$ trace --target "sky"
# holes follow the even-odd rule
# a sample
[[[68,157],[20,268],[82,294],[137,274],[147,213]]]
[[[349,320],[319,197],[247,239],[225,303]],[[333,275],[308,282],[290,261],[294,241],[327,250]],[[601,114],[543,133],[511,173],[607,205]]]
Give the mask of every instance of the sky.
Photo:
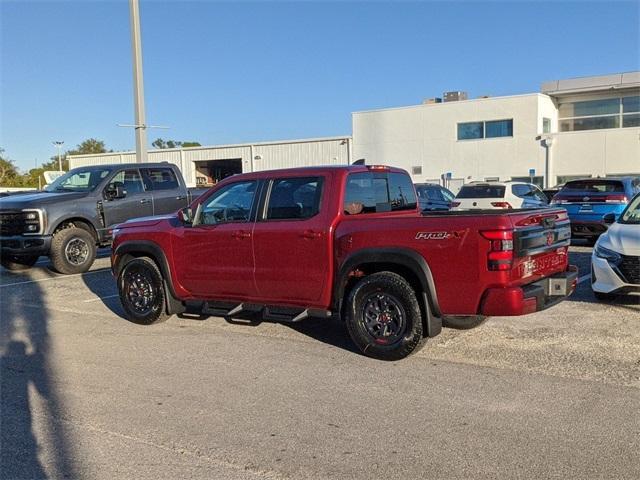
[[[640,1],[466,2],[245,2],[140,0],[147,124],[171,126],[169,130],[148,130],[149,143],[157,138],[199,142],[206,145],[344,135],[351,134],[351,111],[418,104],[445,91],[465,90],[471,98],[482,95],[510,95],[539,91],[541,82],[548,80],[640,70]],[[131,150],[135,147],[134,131],[115,124],[134,123],[129,14],[128,1],[0,1],[0,149],[24,171],[56,155],[53,140],[62,140],[68,149],[91,137],[103,140],[111,150]]]

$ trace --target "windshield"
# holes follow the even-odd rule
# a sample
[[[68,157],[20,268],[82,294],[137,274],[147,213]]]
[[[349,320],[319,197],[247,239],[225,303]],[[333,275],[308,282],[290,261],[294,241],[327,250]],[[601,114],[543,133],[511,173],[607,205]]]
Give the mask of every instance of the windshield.
[[[640,193],[632,200],[625,211],[624,211],[619,220],[619,223],[630,224],[640,224]]]
[[[495,185],[475,185],[471,186],[463,186],[455,198],[461,199],[470,198],[503,198],[505,194],[505,186]]]
[[[86,192],[94,190],[106,176],[110,173],[110,169],[88,169],[78,168],[70,171],[58,178],[43,190],[50,192]]]

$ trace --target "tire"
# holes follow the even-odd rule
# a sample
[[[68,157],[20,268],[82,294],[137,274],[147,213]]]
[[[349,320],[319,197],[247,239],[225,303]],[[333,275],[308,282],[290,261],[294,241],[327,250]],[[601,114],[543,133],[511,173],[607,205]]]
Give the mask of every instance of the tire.
[[[465,330],[474,328],[478,326],[484,322],[488,318],[485,316],[481,316],[455,316],[443,317],[443,326],[449,328]]]
[[[60,230],[54,234],[51,246],[50,257],[54,270],[62,274],[74,274],[83,273],[89,270],[95,260],[96,252],[96,245],[94,236],[86,230],[76,227],[71,227]]]
[[[9,255],[3,256],[0,260],[0,264],[6,269],[12,271],[22,271],[30,269],[36,262],[40,256],[22,256]]]
[[[392,272],[380,272],[362,278],[350,291],[345,304],[345,321],[350,337],[363,354],[381,360],[399,360],[420,349],[426,341],[423,334],[423,325],[420,307],[413,289],[403,277]]]
[[[163,276],[154,261],[147,257],[138,257],[125,264],[118,277],[118,288],[120,300],[128,318],[133,323],[144,325],[160,323],[167,320],[170,316],[166,312],[166,303]]]
[[[615,300],[617,296],[616,294],[608,293],[593,291],[594,295],[599,301],[603,301],[608,302]]]

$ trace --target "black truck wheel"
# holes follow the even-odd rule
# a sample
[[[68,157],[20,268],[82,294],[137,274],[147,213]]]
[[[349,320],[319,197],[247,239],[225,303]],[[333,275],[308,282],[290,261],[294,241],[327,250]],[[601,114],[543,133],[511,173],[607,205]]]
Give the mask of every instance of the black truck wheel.
[[[87,230],[76,227],[71,227],[60,230],[54,234],[52,241],[50,253],[50,258],[54,269],[58,272],[64,274],[72,274],[83,273],[89,270],[94,261],[96,254],[96,245],[94,237]]]
[[[403,277],[392,272],[380,272],[365,277],[358,282],[349,293],[345,308],[345,322],[351,338],[365,355],[382,360],[396,360],[404,358],[420,348],[424,343],[422,316],[414,290]]]
[[[37,256],[25,256],[5,255],[0,258],[0,263],[5,269],[13,271],[21,271],[29,269],[35,264],[39,257]]]
[[[170,317],[165,310],[165,295],[162,275],[154,261],[147,257],[139,257],[128,262],[122,269],[118,277],[118,289],[121,302],[129,320],[137,324],[148,325],[163,322]]]

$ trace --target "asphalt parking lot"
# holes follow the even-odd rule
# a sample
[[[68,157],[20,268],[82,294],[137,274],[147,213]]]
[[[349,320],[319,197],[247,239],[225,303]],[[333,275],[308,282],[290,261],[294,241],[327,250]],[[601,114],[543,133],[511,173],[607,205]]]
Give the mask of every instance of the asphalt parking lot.
[[[362,356],[353,349],[343,326],[335,321],[309,321],[295,326],[269,323],[253,326],[230,324],[221,319],[173,318],[163,324],[146,328],[124,321],[107,257],[100,258],[86,275],[60,276],[49,270],[45,260],[26,273],[0,272],[1,434],[1,478],[149,478],[269,479],[292,478],[640,478],[640,296],[625,296],[610,304],[596,303],[587,278],[591,248],[571,247],[571,262],[579,265],[583,281],[573,297],[550,310],[519,318],[493,318],[473,330],[445,330],[416,355],[399,362],[379,362]]]

